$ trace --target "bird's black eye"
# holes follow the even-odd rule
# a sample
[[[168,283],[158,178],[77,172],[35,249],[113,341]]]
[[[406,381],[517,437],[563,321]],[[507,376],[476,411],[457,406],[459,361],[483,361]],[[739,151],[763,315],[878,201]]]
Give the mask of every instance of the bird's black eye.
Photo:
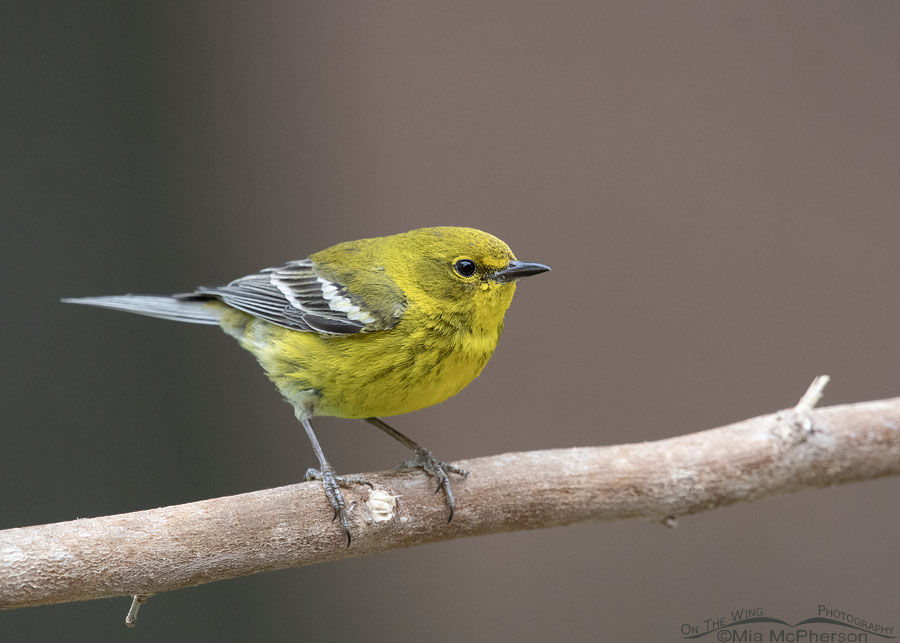
[[[459,259],[454,265],[455,270],[461,275],[465,277],[470,277],[475,274],[477,267],[474,261],[467,259]]]

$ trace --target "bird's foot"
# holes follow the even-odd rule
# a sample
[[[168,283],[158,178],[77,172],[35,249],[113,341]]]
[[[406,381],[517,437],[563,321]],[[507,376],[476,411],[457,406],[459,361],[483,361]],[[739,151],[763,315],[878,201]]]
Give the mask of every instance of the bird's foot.
[[[469,472],[450,463],[437,460],[427,448],[420,447],[415,449],[416,459],[402,463],[401,466],[422,468],[428,475],[436,479],[438,483],[434,493],[443,490],[449,510],[448,523],[453,519],[455,503],[450,483],[450,473],[456,474],[462,477],[468,476]]]
[[[333,520],[340,518],[341,526],[347,538],[347,548],[351,542],[351,537],[348,513],[343,497],[340,491],[340,486],[348,487],[353,484],[362,484],[374,489],[374,486],[363,478],[358,476],[338,476],[330,466],[321,470],[312,468],[308,469],[304,477],[306,481],[317,480],[321,481],[326,496],[334,511]]]

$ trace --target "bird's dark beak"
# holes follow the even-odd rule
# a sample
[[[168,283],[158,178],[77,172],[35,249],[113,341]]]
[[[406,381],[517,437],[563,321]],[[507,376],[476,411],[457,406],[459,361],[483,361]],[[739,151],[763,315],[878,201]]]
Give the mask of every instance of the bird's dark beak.
[[[501,283],[514,281],[524,277],[534,275],[551,270],[548,266],[538,263],[523,262],[512,260],[507,267],[492,274],[489,278]]]

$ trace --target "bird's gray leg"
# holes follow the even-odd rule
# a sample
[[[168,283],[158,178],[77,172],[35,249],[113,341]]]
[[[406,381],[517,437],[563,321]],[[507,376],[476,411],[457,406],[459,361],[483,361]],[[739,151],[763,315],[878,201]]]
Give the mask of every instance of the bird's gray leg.
[[[446,462],[436,460],[431,452],[384,422],[377,417],[369,417],[364,420],[377,427],[417,454],[415,460],[403,463],[406,466],[423,468],[428,475],[436,478],[438,485],[435,491],[443,490],[449,510],[448,522],[451,521],[454,513],[455,503],[450,484],[449,473],[454,473],[463,477],[468,476],[469,472]]]
[[[320,465],[319,469],[308,469],[304,479],[309,480],[316,479],[321,480],[325,493],[334,511],[333,520],[340,517],[341,525],[347,537],[347,546],[350,547],[351,537],[349,522],[345,502],[339,488],[341,484],[346,485],[352,482],[354,483],[372,485],[361,479],[350,479],[335,475],[333,467],[329,464],[315,435],[309,419],[301,416],[300,420],[303,425]]]

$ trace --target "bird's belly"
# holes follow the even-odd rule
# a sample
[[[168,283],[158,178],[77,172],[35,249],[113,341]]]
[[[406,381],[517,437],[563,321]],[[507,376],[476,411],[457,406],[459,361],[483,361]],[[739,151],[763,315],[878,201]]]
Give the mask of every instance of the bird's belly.
[[[340,381],[334,386],[322,391],[315,410],[316,415],[331,415],[348,418],[397,415],[414,411],[442,402],[458,393],[477,377],[490,358],[491,352],[474,351],[457,349],[444,351],[412,351],[392,355],[392,360],[379,364],[379,368],[366,371],[343,372]]]
[[[255,354],[269,376],[285,396],[294,403],[304,399],[311,414],[351,418],[397,415],[417,410],[442,402],[460,391],[480,373],[492,354],[499,337],[499,327],[496,333],[435,334],[426,332],[405,334],[392,331],[346,336],[327,336],[281,329],[267,324],[265,342],[249,342],[246,333],[241,344]]]

